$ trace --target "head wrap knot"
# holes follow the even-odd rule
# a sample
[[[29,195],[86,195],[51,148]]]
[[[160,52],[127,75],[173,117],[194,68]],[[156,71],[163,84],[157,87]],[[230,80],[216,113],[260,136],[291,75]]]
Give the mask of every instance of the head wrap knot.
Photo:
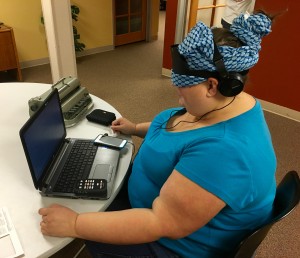
[[[271,31],[271,21],[266,15],[259,13],[255,15],[252,15],[247,18],[246,19],[244,15],[241,15],[235,18],[230,28],[230,31],[246,45],[255,47],[259,46],[259,50],[260,48],[261,38],[264,36],[268,35]]]
[[[261,38],[271,32],[271,20],[265,15],[260,13],[258,14],[254,14],[247,17],[243,14],[234,19],[230,29],[233,34],[242,41],[246,45],[236,48],[229,46],[218,46],[219,51],[223,57],[224,64],[227,71],[233,71],[237,72],[247,70],[252,67],[258,62],[259,56],[258,54],[261,48]],[[213,62],[214,49],[213,34],[210,28],[208,28],[203,22],[198,22],[189,33],[183,41],[178,47],[179,52],[186,60],[190,69],[195,70],[215,71],[216,68]],[[175,86],[182,87],[200,84],[208,79],[195,76],[177,74],[172,71],[172,82]]]

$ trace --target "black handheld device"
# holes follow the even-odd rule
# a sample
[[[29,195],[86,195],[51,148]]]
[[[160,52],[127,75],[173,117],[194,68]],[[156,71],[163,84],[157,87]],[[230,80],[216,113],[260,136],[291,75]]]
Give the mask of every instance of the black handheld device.
[[[116,118],[115,114],[111,112],[104,110],[100,109],[96,109],[94,110],[86,116],[87,119],[92,122],[100,124],[107,126],[111,125],[111,124]]]
[[[107,194],[107,181],[104,179],[87,179],[83,180],[79,180],[75,191],[76,195],[84,197],[87,196],[96,197],[100,197],[106,198]]]

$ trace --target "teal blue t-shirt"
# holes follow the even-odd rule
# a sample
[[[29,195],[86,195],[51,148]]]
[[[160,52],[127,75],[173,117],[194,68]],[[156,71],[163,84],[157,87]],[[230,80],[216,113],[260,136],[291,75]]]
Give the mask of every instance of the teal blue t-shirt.
[[[134,161],[131,176],[129,182],[129,196],[132,207],[137,208],[151,208],[154,200],[159,194],[161,188],[174,169],[200,186],[221,199],[226,203],[226,207],[207,224],[192,234],[181,239],[176,240],[164,238],[159,240],[161,244],[172,250],[182,257],[194,258],[219,257],[232,250],[246,234],[268,219],[271,213],[276,189],[275,171],[276,167],[276,159],[269,131],[260,104],[256,100],[256,105],[250,110],[234,118],[207,127],[181,132],[169,132],[163,128],[172,114],[181,108],[167,110],[157,115],[153,121]]]

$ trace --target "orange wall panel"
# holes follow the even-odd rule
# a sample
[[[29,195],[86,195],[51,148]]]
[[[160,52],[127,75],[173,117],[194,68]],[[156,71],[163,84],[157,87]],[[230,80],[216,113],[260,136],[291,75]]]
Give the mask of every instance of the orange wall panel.
[[[297,75],[300,75],[299,69],[300,55],[299,43],[300,39],[299,19],[300,9],[300,2],[293,0],[258,0],[255,9],[262,9],[269,13],[283,13],[276,18],[273,24],[271,33],[263,39],[259,62],[255,67],[251,69],[249,79],[249,84],[246,89],[246,91],[258,98],[269,102],[295,110],[300,112],[300,103],[299,99],[300,93],[300,86]]]

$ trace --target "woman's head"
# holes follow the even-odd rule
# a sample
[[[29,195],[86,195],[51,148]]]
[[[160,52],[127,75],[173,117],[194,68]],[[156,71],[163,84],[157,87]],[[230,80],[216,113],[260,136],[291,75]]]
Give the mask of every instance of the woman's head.
[[[258,54],[261,48],[261,38],[266,35],[271,31],[271,19],[263,13],[257,13],[247,17],[243,14],[234,19],[230,31],[222,28],[209,28],[201,22],[197,23],[197,24],[178,47],[178,51],[185,59],[190,70],[203,71],[209,71],[213,75],[204,77],[177,73],[172,69],[172,81],[175,86],[182,87],[195,85],[205,82],[209,77],[213,77],[219,79],[216,66],[213,59],[214,55],[215,42],[220,53],[223,58],[224,65],[227,72],[237,72],[243,76],[247,71],[257,63],[259,56]]]

